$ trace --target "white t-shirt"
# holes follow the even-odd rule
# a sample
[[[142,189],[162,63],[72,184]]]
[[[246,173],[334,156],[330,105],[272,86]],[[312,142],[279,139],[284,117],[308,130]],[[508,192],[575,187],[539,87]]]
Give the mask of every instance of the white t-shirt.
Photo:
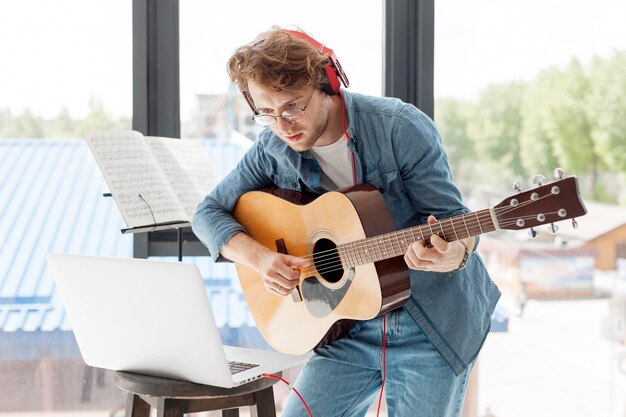
[[[320,186],[327,190],[332,191],[345,187],[354,185],[352,159],[352,153],[348,147],[345,133],[341,138],[334,143],[329,145],[317,147],[312,147],[310,151],[320,165],[322,171],[320,179]]]

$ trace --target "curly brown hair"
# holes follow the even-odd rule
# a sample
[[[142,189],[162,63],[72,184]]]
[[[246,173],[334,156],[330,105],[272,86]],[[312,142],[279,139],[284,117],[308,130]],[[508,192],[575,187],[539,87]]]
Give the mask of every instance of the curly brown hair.
[[[279,28],[273,28],[262,36],[268,36],[263,40],[242,46],[236,50],[227,63],[227,70],[231,79],[244,94],[248,94],[248,80],[253,80],[263,88],[269,91],[294,91],[311,86],[320,89],[326,80],[325,69],[329,58],[316,50],[304,40],[298,38]]]

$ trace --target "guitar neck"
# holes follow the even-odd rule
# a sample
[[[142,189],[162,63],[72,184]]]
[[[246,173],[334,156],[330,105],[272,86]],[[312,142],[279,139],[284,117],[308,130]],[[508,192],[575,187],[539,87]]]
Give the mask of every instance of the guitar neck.
[[[425,224],[385,234],[344,244],[337,247],[341,259],[346,267],[352,267],[384,260],[405,254],[410,244],[420,240],[428,242],[433,235],[437,235],[449,242],[494,231],[498,229],[496,217],[490,208],[479,211],[473,212],[442,220],[432,224]]]

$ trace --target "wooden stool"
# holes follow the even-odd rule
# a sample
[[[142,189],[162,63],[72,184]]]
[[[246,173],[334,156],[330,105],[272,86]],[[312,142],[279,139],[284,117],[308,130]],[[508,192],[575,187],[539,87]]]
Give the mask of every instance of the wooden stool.
[[[272,386],[278,381],[270,378],[262,378],[238,387],[229,389],[158,377],[118,371],[114,376],[114,382],[117,387],[128,393],[126,408],[126,417],[148,417],[152,406],[156,409],[158,417],[181,417],[186,413],[192,413],[216,410],[222,410],[222,417],[239,417],[239,407],[246,406],[256,406],[251,409],[251,416],[264,417],[275,417],[276,413]]]

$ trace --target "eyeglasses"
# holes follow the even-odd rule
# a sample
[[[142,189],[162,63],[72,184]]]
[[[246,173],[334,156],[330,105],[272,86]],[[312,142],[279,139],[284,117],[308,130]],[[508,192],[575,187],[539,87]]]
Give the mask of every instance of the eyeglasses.
[[[301,108],[296,107],[290,108],[284,111],[278,116],[274,116],[266,114],[253,114],[253,120],[258,124],[265,127],[265,126],[272,127],[276,125],[278,118],[282,118],[285,122],[292,124],[300,123],[305,120],[306,116],[305,112],[313,97],[313,92],[308,100],[306,105]]]

